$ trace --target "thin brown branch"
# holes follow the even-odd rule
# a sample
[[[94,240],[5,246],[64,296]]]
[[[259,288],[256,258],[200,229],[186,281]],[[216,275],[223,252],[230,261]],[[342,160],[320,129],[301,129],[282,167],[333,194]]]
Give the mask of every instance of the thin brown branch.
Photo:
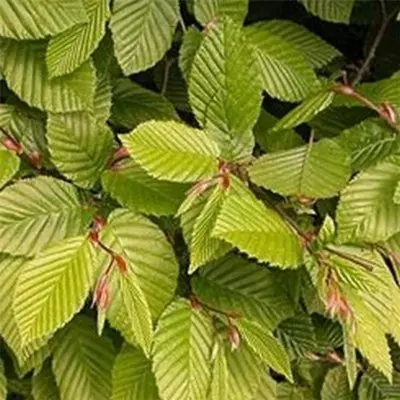
[[[169,78],[170,69],[172,65],[175,60],[173,59],[166,59],[165,64],[164,74],[162,87],[161,90],[161,95],[165,96],[167,90]]]

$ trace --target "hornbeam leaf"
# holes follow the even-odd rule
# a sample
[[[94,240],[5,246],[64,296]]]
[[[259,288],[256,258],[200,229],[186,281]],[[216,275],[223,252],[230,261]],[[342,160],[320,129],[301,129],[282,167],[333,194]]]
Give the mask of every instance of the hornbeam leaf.
[[[83,233],[90,218],[90,213],[84,210],[84,206],[80,203],[76,189],[68,183],[49,177],[41,176],[36,178],[22,180],[13,185],[6,188],[0,194],[0,250],[15,255],[24,255],[28,256],[36,254],[48,244],[53,243],[64,238],[75,236]]]
[[[151,370],[151,363],[144,355],[141,351],[125,343],[124,343],[116,358],[112,372],[112,395],[111,400],[124,400],[128,399],[143,400],[159,400],[158,391],[153,374]]]
[[[190,76],[191,70],[195,56],[202,42],[203,38],[203,34],[192,25],[184,34],[182,44],[180,48],[179,61],[179,66],[183,76],[188,83]]]
[[[0,57],[0,67],[10,88],[22,99],[31,106],[37,107],[42,110],[56,113],[65,112],[81,111],[92,107],[96,80],[94,68],[90,61],[84,63],[72,73],[65,76],[50,79],[45,62],[45,43],[41,42],[32,42],[7,40],[1,43],[3,53],[3,57]]]
[[[6,400],[7,396],[7,380],[5,374],[3,361],[0,358],[0,400]]]
[[[213,236],[222,239],[235,246],[241,251],[252,257],[256,257],[261,262],[267,262],[285,268],[295,268],[301,263],[302,251],[299,240],[295,233],[281,218],[274,210],[265,207],[263,203],[254,196],[250,191],[246,189],[241,194],[237,194],[230,192],[225,201],[218,216],[216,224],[213,232]]]
[[[113,7],[110,25],[115,45],[115,50],[116,56],[126,76],[149,68],[159,61],[172,44],[173,34],[175,30],[178,19],[179,5],[177,0],[116,0]]]
[[[20,161],[19,157],[15,154],[5,149],[0,149],[0,163],[1,167],[0,174],[0,189],[12,179],[18,170],[20,165]]]
[[[113,136],[111,131],[106,126],[98,124],[96,119],[87,113],[70,113],[68,114],[50,114],[48,119],[47,130],[47,134],[51,158],[58,170],[71,180],[78,186],[85,188],[90,188],[97,182],[109,159],[111,154],[113,143]]]
[[[356,349],[355,347],[348,327],[344,325],[343,327],[344,345],[343,345],[347,378],[350,390],[353,390],[356,382],[358,372],[357,367]]]
[[[351,391],[348,384],[345,369],[340,366],[329,370],[325,377],[321,393],[321,400],[350,400],[352,397]]]
[[[393,203],[393,196],[400,178],[400,156],[391,156],[384,161],[362,172],[355,177],[342,193],[337,211],[337,217],[339,240],[343,242],[364,240],[371,242],[376,242],[387,239],[391,236],[400,231],[400,205]]]
[[[240,24],[242,24],[246,16],[248,8],[248,0],[195,0],[194,5],[194,14],[196,18],[201,24],[206,26],[207,24],[217,20],[224,16],[228,16],[234,21]]]
[[[32,39],[38,39],[56,35],[78,24],[87,22],[88,18],[81,0],[62,0],[48,1],[26,0],[2,0],[0,4],[0,36],[21,40]]]
[[[278,35],[271,32],[266,22],[261,22],[249,26],[245,28],[245,33],[248,40],[252,45],[256,54],[262,78],[264,90],[271,96],[280,100],[294,102],[303,100],[309,94],[313,88],[318,89],[319,83],[311,66],[305,59],[302,54],[295,46],[284,40]]]
[[[46,55],[46,63],[50,78],[71,73],[89,58],[98,45],[105,33],[105,22],[109,15],[108,0],[84,0],[83,2],[88,18],[88,22],[69,29],[51,38],[48,45]]]
[[[266,364],[277,372],[283,375],[291,382],[293,382],[293,378],[290,366],[290,362],[287,353],[279,341],[273,336],[271,332],[264,329],[257,323],[244,319],[239,319],[236,323],[239,329],[241,335],[255,353],[257,353]]]
[[[353,6],[355,0],[337,0],[333,1],[327,0],[300,0],[303,5],[310,13],[323,19],[331,22],[344,23],[349,23]]]
[[[152,177],[141,167],[131,159],[124,159],[110,169],[103,172],[102,179],[102,186],[109,194],[123,206],[131,210],[153,215],[170,215],[175,214],[185,197],[185,193],[188,189],[187,185],[159,180]]]
[[[219,155],[219,150],[217,146],[204,132],[173,121],[164,122],[160,121],[148,121],[137,127],[134,131],[127,135],[121,135],[120,138],[123,144],[129,151],[134,160],[150,174],[156,178],[179,182],[193,182],[203,178],[207,178],[213,176],[217,171],[217,158]]]
[[[275,380],[273,378],[266,374],[264,374],[262,378],[256,395],[253,400],[267,400],[276,399],[277,393],[277,384]]]
[[[399,398],[400,388],[400,375],[398,372],[394,372],[393,377],[393,382],[391,385],[384,376],[377,371],[370,367],[362,376],[358,390],[359,400],[376,400],[387,399],[394,400]]]
[[[267,154],[257,159],[249,169],[249,174],[252,181],[259,185],[285,196],[287,195],[302,196],[313,198],[324,198],[331,197],[337,194],[346,184],[350,174],[350,158],[348,152],[330,139],[323,139],[321,141],[292,149]]]
[[[190,305],[186,300],[180,299],[169,305],[160,318],[154,338],[153,349],[153,369],[162,399],[174,400],[189,399],[187,400],[205,399],[210,381],[210,374],[209,359],[214,331],[211,320],[199,311],[192,310]]]
[[[92,248],[90,242],[83,236],[68,239],[48,247],[38,254],[36,258],[26,263],[18,279],[15,290],[13,306],[16,320],[23,342],[29,342],[50,334],[67,323],[82,307],[93,282],[94,274],[94,268],[92,260]]]
[[[59,400],[60,396],[59,390],[49,363],[46,363],[42,368],[39,373],[32,375],[32,394],[34,400],[42,400],[44,399],[49,400]]]
[[[211,351],[216,351],[215,359],[213,360],[212,373],[212,379],[210,384],[209,395],[210,400],[214,400],[227,399],[229,391],[228,382],[228,372],[227,359],[225,353],[226,351],[224,343],[218,337],[215,339],[214,346],[216,348]]]
[[[82,316],[78,316],[55,338],[52,367],[60,393],[61,399],[71,400],[76,399],[87,399],[106,400],[110,399],[112,387],[111,386],[111,372],[115,357],[115,351],[110,339],[103,337],[99,337],[96,332],[95,322],[86,317]]]

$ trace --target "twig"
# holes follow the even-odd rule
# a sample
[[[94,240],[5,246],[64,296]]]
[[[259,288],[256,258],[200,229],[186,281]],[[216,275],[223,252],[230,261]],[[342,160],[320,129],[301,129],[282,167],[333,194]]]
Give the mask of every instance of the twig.
[[[168,84],[169,76],[170,69],[172,65],[175,60],[173,59],[166,59],[165,64],[164,74],[162,87],[161,90],[161,95],[165,96]]]
[[[183,32],[186,33],[187,29],[182,16],[181,12],[179,12],[179,22]]]

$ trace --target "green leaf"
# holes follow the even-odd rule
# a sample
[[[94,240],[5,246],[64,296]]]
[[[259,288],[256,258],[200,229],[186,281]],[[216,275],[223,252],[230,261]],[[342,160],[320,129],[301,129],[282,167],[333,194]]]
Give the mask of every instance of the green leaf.
[[[2,168],[0,171],[0,189],[5,185],[12,179],[19,169],[20,163],[20,159],[16,154],[9,151],[5,149],[0,149],[0,164]]]
[[[229,391],[228,382],[228,368],[226,354],[226,350],[223,342],[217,337],[214,343],[214,347],[212,351],[212,357],[214,357],[212,368],[212,377],[210,385],[209,394],[208,398],[211,400],[227,399]],[[214,356],[214,351],[216,353]]]
[[[128,135],[121,135],[120,138],[123,144],[129,151],[134,160],[152,176],[156,178],[179,182],[193,182],[203,178],[207,178],[213,176],[217,171],[217,158],[219,155],[219,150],[217,146],[204,132],[174,121],[163,122],[161,121],[150,121],[142,124]]]
[[[331,22],[342,23],[349,23],[354,3],[355,0],[337,0],[333,1],[327,0],[300,0],[308,12],[323,19]]]
[[[343,327],[344,345],[343,347],[344,351],[345,364],[347,379],[349,386],[350,390],[353,390],[356,383],[357,375],[358,372],[357,367],[356,350],[353,342],[351,336],[351,332],[348,331],[348,327],[344,325]]]
[[[240,333],[253,351],[257,353],[266,364],[277,372],[283,375],[291,382],[293,382],[293,378],[290,365],[290,362],[287,354],[280,342],[272,335],[272,332],[266,330],[256,323],[245,319],[239,319],[237,323]]]
[[[275,400],[277,395],[277,384],[275,380],[268,375],[264,373],[256,394],[254,398],[254,400],[270,400],[274,399]]]
[[[391,384],[386,380],[384,376],[377,371],[371,368],[369,368],[362,376],[358,390],[358,395],[360,400],[380,400],[384,399],[393,400],[400,398],[400,374],[397,372],[394,373],[393,378],[393,383]]]
[[[293,307],[291,301],[282,284],[287,277],[287,272],[275,271],[231,254],[201,269],[200,276],[196,276],[192,282],[194,292],[206,303],[227,312],[236,312],[248,319],[256,321],[272,331],[280,322],[293,314]]]
[[[340,145],[347,148],[351,154],[351,162],[353,170],[362,170],[377,164],[388,156],[398,151],[399,147],[399,142],[394,134],[387,125],[386,123],[379,119],[374,118],[370,118],[350,128],[343,131],[337,139]]]
[[[285,268],[292,268],[296,267],[301,263],[302,251],[298,238],[294,232],[281,218],[274,210],[265,207],[263,203],[254,196],[248,189],[243,190],[240,194],[230,192],[225,201],[218,216],[216,224],[213,232],[213,236],[226,241],[237,247],[241,251],[252,257],[256,257],[261,262],[267,262]]]
[[[193,227],[190,243],[190,262],[189,273],[195,272],[199,267],[212,260],[220,257],[232,248],[229,244],[211,236],[216,220],[226,197],[226,192],[217,185],[208,198],[203,208],[197,217]]]
[[[112,400],[123,400],[127,399],[144,400],[159,400],[158,391],[153,374],[151,370],[151,363],[144,355],[141,351],[124,343],[116,358],[112,372]]]
[[[0,400],[6,400],[7,396],[7,380],[4,371],[4,365],[2,360],[0,358]]]
[[[108,0],[82,0],[88,17],[88,22],[69,29],[51,38],[48,45],[46,55],[46,64],[50,78],[71,73],[83,63],[87,61],[100,42],[105,33],[105,23],[109,15]]]
[[[332,91],[324,90],[325,91],[320,91],[307,97],[301,104],[292,110],[281,119],[279,121],[274,127],[273,130],[276,131],[293,128],[303,123],[307,122],[320,112],[329,107],[332,102],[335,95]]]
[[[82,316],[78,316],[64,329],[56,339],[53,355],[52,368],[60,391],[61,399],[69,400],[78,399],[85,399],[108,400],[111,395],[111,371],[115,356],[115,351],[109,339],[105,337],[99,337],[96,332],[96,328],[94,322],[87,317]]]
[[[21,40],[26,39],[38,39],[53,36],[70,28],[76,25],[87,21],[87,16],[81,0],[58,0],[49,2],[45,1],[27,0],[3,0],[0,5],[0,36],[12,38]]]
[[[347,381],[346,372],[343,367],[339,366],[332,369],[328,371],[324,381],[321,393],[321,400],[352,400],[353,398],[352,394]]]
[[[149,356],[152,339],[152,326],[151,315],[149,307],[144,294],[135,275],[129,272],[126,272],[121,275],[119,280],[120,284],[120,294],[121,300],[127,312],[127,322],[131,325],[131,329],[134,334],[136,341],[143,350],[146,356]]]
[[[110,117],[112,101],[112,94],[111,79],[109,75],[105,73],[102,73],[97,70],[96,73],[96,85],[94,97],[94,103],[93,107],[94,115],[100,123],[105,123]]]
[[[197,20],[203,25],[217,21],[223,16],[227,16],[237,23],[242,24],[246,16],[248,8],[248,0],[195,0],[194,5],[194,14]]]
[[[111,122],[115,125],[130,129],[134,128],[141,123],[152,119],[159,120],[177,120],[178,117],[174,108],[164,97],[154,92],[144,88],[128,79],[118,79],[115,83],[113,89],[113,97],[111,114]]]
[[[92,107],[95,85],[95,72],[90,60],[84,63],[72,73],[65,76],[52,79],[49,77],[45,61],[45,43],[41,42],[32,42],[7,40],[1,43],[1,47],[0,52],[4,51],[4,56],[0,58],[0,67],[10,88],[22,99],[31,106],[47,111],[56,113],[63,112],[81,111]],[[29,75],[29,79],[25,78]]]
[[[50,335],[56,330],[66,324],[82,307],[88,294],[89,289],[93,282],[94,270],[92,263],[92,251],[91,244],[84,236],[67,239],[48,247],[38,254],[36,258],[26,263],[19,277],[15,290],[13,307],[17,323],[23,342],[29,342],[35,339]]]
[[[172,299],[175,291],[178,274],[178,266],[172,249],[162,231],[153,223],[145,217],[123,209],[117,209],[109,216],[107,224],[101,234],[101,241],[123,257],[127,263],[129,271],[137,277],[139,285],[145,296],[150,308],[153,319],[157,319],[164,308]],[[110,312],[117,314],[120,308],[118,298],[112,298]],[[109,260],[105,260],[107,265]]]
[[[113,167],[103,172],[102,179],[102,187],[106,191],[123,206],[131,210],[154,215],[170,215],[175,214],[185,197],[185,193],[189,187],[183,184],[173,183],[156,179],[151,176],[142,168],[131,159],[125,159],[113,165]]]
[[[300,51],[313,68],[320,68],[329,63],[334,58],[341,54],[339,51],[322,39],[302,26],[288,20],[270,20],[264,22],[264,26],[272,34],[280,37]]]
[[[202,399],[206,397],[210,379],[209,357],[212,345],[213,327],[210,320],[200,312],[192,310],[190,305],[186,300],[180,299],[169,305],[160,318],[154,338],[153,349],[153,368],[161,397],[169,400],[192,399]]]
[[[338,193],[346,184],[350,174],[349,156],[346,150],[341,148],[338,144],[329,139],[323,139],[321,141],[293,149],[267,154],[255,161],[249,169],[249,174],[252,181],[258,185],[264,187],[282,195],[294,195],[299,197],[303,196],[313,198],[324,198],[331,197]]]
[[[78,186],[85,188],[90,188],[97,182],[109,159],[111,154],[113,143],[113,136],[111,131],[106,126],[98,124],[95,118],[87,113],[71,113],[69,114],[50,114],[48,119],[47,130],[47,134],[51,158],[58,170],[71,180]]]
[[[120,65],[123,70],[125,75],[128,75],[142,71],[151,67],[162,58],[171,45],[178,18],[179,9],[178,0],[116,0],[113,7],[110,25],[114,39],[116,56]]]
[[[281,383],[277,385],[277,399],[282,400],[314,400],[312,394],[308,388],[297,385],[293,385],[288,383]]]
[[[400,217],[400,205],[393,203],[393,197],[397,184],[400,179],[400,156],[392,156],[384,161],[373,167],[357,175],[346,188],[342,193],[337,211],[337,217],[339,240],[343,242],[348,241],[359,241],[363,240],[371,242],[376,242],[381,240],[385,240],[399,231]]]
[[[42,399],[51,400],[60,400],[60,395],[59,390],[49,363],[46,363],[42,368],[39,373],[32,375],[32,395],[34,400],[44,400]]]
[[[15,184],[4,189],[0,194],[0,250],[15,255],[35,255],[48,244],[53,243],[64,238],[75,236],[84,232],[90,217],[90,213],[84,210],[84,206],[80,203],[76,189],[68,183],[49,177],[42,176],[31,179],[20,180]]]
[[[305,59],[300,51],[296,47],[270,31],[266,23],[260,22],[249,26],[245,29],[245,33],[249,41],[252,45],[256,54],[262,78],[263,88],[270,96],[281,100],[294,102],[303,100],[309,94],[313,88],[317,89],[319,85],[315,74],[311,66]]]
[[[222,145],[227,158],[236,158],[251,153],[254,140],[251,131],[257,120],[262,100],[261,92],[262,92],[256,60],[246,42],[239,26],[229,19],[223,19],[210,28],[201,43],[192,64],[189,81],[189,99],[199,124],[212,133]]]
[[[192,67],[195,56],[202,42],[203,38],[203,34],[193,26],[188,28],[183,37],[183,40],[180,48],[179,59],[179,66],[181,70],[183,76],[187,82],[189,81]]]

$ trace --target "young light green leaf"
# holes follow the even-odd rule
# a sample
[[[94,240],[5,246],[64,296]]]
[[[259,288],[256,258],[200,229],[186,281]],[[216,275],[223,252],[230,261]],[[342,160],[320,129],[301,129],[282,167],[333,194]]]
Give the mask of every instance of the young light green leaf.
[[[124,343],[116,358],[112,372],[112,393],[111,400],[124,400],[128,399],[143,400],[159,400],[158,391],[153,374],[151,370],[151,363],[144,355],[141,351],[125,343]]]
[[[192,67],[195,56],[201,44],[204,37],[202,33],[193,26],[192,26],[184,33],[182,44],[180,48],[179,59],[179,66],[181,70],[183,76],[188,83]]]
[[[13,306],[16,320],[23,343],[48,336],[67,323],[82,307],[93,282],[94,272],[92,261],[92,249],[90,243],[85,237],[81,236],[68,239],[48,247],[38,254],[36,258],[26,263],[18,279],[15,290]]]
[[[51,365],[49,363],[45,363],[40,372],[32,376],[32,395],[34,400],[44,400],[42,399],[51,400],[59,400],[60,396],[59,390],[56,383],[54,375],[51,369]]]
[[[282,39],[281,37],[272,33],[265,22],[261,22],[249,26],[245,28],[245,33],[248,40],[252,45],[256,54],[262,78],[263,87],[269,95],[280,100],[294,102],[303,100],[312,90],[318,88],[319,83],[311,66],[305,59],[300,51],[296,47]]]
[[[15,41],[9,40],[1,43],[2,50],[4,53],[4,57],[0,57],[0,66],[10,88],[22,99],[31,106],[36,107],[42,110],[56,113],[65,112],[81,111],[92,107],[96,80],[94,68],[90,61],[84,63],[72,73],[65,76],[50,79],[45,62],[45,43],[41,42],[23,41]],[[24,78],[27,76],[31,77],[28,79]]]
[[[189,189],[187,185],[169,182],[156,179],[151,176],[141,167],[131,159],[124,159],[117,163],[110,169],[103,172],[102,179],[102,186],[109,194],[123,206],[131,210],[153,215],[170,215],[175,214],[185,197],[185,192]]]
[[[84,206],[80,203],[76,189],[70,184],[51,177],[41,176],[36,178],[22,180],[13,185],[6,188],[0,194],[0,250],[15,255],[24,255],[28,256],[36,254],[48,244],[53,243],[64,238],[75,236],[83,233],[90,219],[90,212],[84,211]]]
[[[152,119],[159,120],[175,120],[179,119],[173,106],[164,97],[137,84],[128,79],[119,79],[114,83],[111,116],[111,120],[114,125],[132,129],[141,123]]]
[[[0,358],[0,400],[6,400],[7,396],[7,380],[5,374],[3,361]]]
[[[119,63],[125,74],[128,75],[142,71],[151,67],[158,61],[159,61],[172,44],[173,34],[175,30],[178,19],[179,7],[177,0],[115,0],[113,7],[110,25],[115,45],[115,52]]]
[[[95,322],[84,316],[78,316],[55,338],[52,367],[60,393],[61,399],[71,400],[76,399],[87,399],[106,400],[110,399],[112,389],[111,372],[115,357],[115,351],[110,339],[105,337],[99,337],[96,332]]]
[[[214,175],[217,171],[217,158],[219,155],[219,150],[217,146],[204,132],[174,121],[162,122],[164,121],[149,121],[140,125],[132,132],[128,135],[121,135],[120,138],[123,144],[129,151],[134,160],[152,176],[156,178],[179,182],[193,182],[203,178],[208,178]]]
[[[291,382],[293,382],[293,378],[290,366],[290,362],[287,354],[280,342],[273,336],[271,332],[264,329],[257,323],[244,319],[239,319],[237,325],[241,335],[255,353],[257,353],[266,364],[277,372],[283,375]]]
[[[143,350],[146,356],[149,356],[152,339],[152,326],[151,315],[149,307],[144,294],[135,275],[129,272],[120,274],[120,294],[121,300],[127,312],[127,322],[131,325],[131,329],[135,336],[136,341]]]
[[[169,305],[160,318],[154,338],[153,351],[153,369],[161,397],[169,400],[192,399],[200,399],[205,398],[209,386],[210,378],[209,358],[211,349],[214,330],[210,319],[198,311],[192,310],[190,305],[186,300],[180,299]]]
[[[400,230],[400,205],[393,203],[393,197],[397,184],[400,179],[400,156],[391,156],[384,161],[373,167],[357,175],[342,193],[337,211],[337,217],[339,240],[343,242],[364,240],[371,242],[376,242],[387,239],[396,233]]]
[[[48,119],[47,130],[47,134],[51,158],[58,170],[71,180],[78,186],[85,188],[90,188],[97,182],[109,159],[111,154],[113,143],[113,136],[108,127],[100,125],[93,116],[87,113],[71,113],[67,114],[50,114]]]
[[[0,171],[0,189],[12,179],[17,172],[19,168],[20,164],[20,159],[16,154],[9,151],[5,149],[0,148],[0,164],[2,169]]]
[[[234,21],[240,24],[242,24],[246,16],[248,8],[248,0],[195,0],[194,5],[194,14],[197,20],[204,26],[210,23],[217,21],[224,16],[230,17]]]
[[[39,39],[58,34],[78,24],[87,22],[88,18],[86,14],[84,6],[80,0],[58,0],[49,2],[45,2],[33,0],[20,0],[16,2],[13,0],[3,0],[0,4],[0,36],[21,40],[32,39]]]
[[[313,198],[325,198],[334,196],[345,186],[350,175],[350,158],[348,152],[330,139],[323,139],[321,141],[293,149],[268,154],[261,157],[253,163],[249,170],[250,179],[256,184],[271,190],[282,195],[286,195],[303,196]]]
[[[105,123],[110,117],[112,101],[112,94],[111,77],[106,73],[102,73],[97,70],[96,73],[96,84],[94,98],[93,113],[96,119],[101,123]]]
[[[254,398],[254,400],[270,400],[274,399],[275,400],[277,397],[277,384],[275,380],[271,377],[265,373],[262,378],[256,394]]]
[[[344,23],[349,24],[353,6],[355,0],[336,0],[333,2],[329,0],[300,0],[304,6],[310,13],[323,19],[332,22],[340,23]]]
[[[226,356],[225,354],[226,350],[223,342],[217,337],[214,343],[214,347],[212,353],[216,352],[216,354],[214,357],[212,368],[212,375],[209,392],[209,399],[214,400],[227,399],[229,391],[228,382],[228,368]]]
[[[350,400],[353,398],[347,381],[346,372],[343,367],[339,366],[329,370],[324,380],[324,381],[321,393],[321,400]]]
[[[343,325],[344,346],[343,347],[344,351],[345,365],[347,377],[348,385],[352,391],[356,383],[357,375],[358,372],[357,367],[356,349],[351,336],[351,332],[349,332],[349,328],[345,325]]]
[[[226,241],[237,247],[241,251],[252,257],[256,257],[261,262],[267,262],[285,268],[295,268],[301,263],[302,251],[299,240],[295,233],[281,218],[274,210],[265,207],[263,203],[254,196],[250,191],[246,189],[240,194],[230,193],[227,197],[218,216],[216,224],[213,232],[213,236]]]

